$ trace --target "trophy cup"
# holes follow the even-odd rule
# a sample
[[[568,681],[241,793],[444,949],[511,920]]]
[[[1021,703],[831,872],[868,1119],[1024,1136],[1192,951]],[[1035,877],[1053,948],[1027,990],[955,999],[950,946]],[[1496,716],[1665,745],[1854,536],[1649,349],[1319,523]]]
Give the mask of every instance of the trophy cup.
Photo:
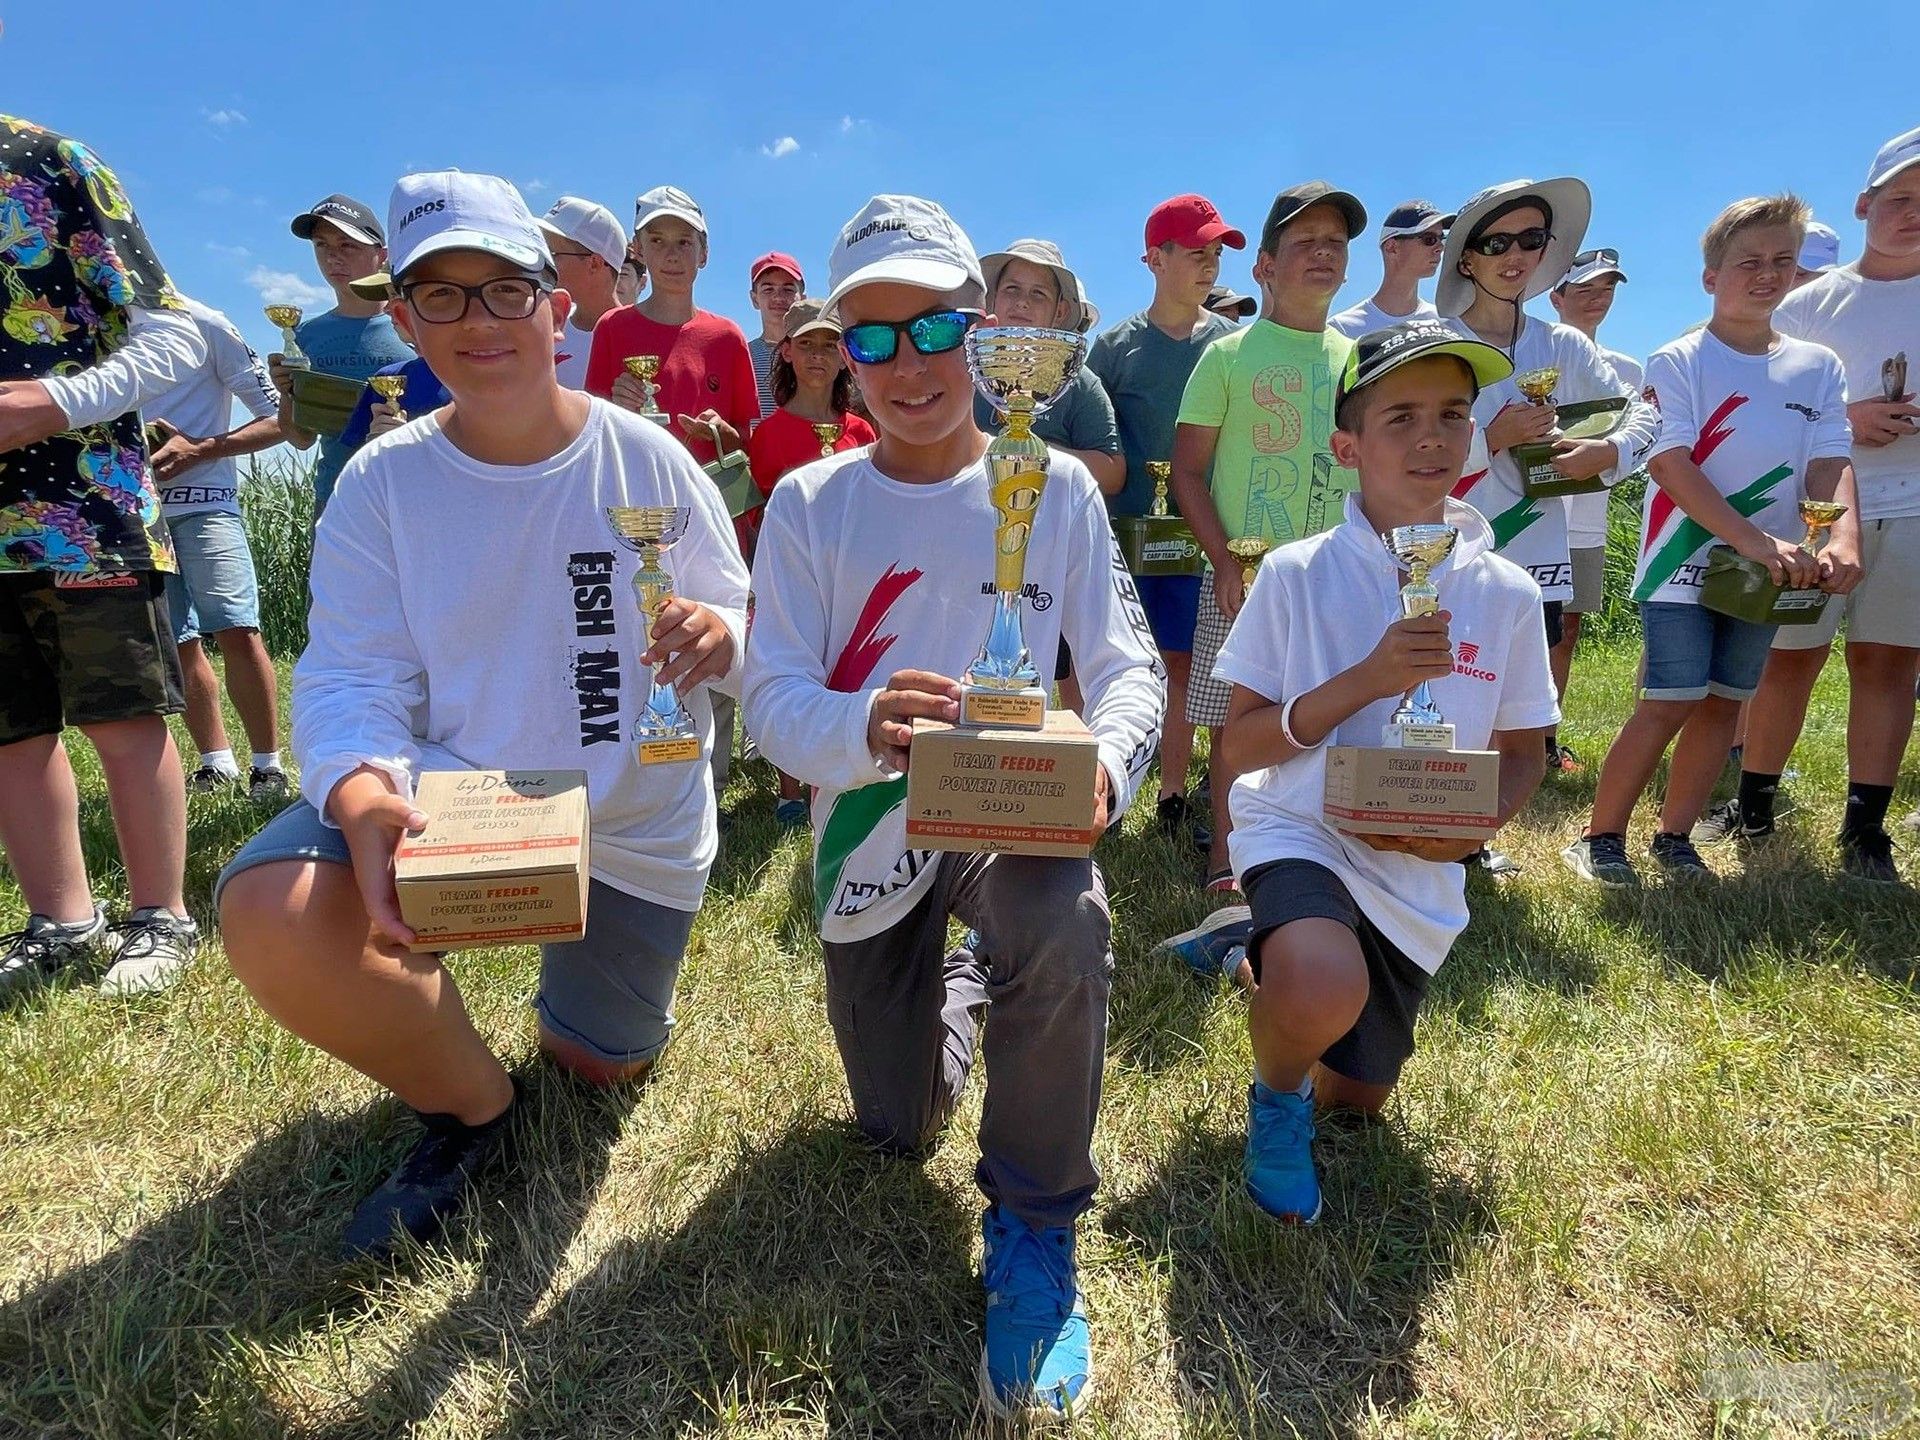
[[[1515,386],[1532,405],[1551,405],[1553,393],[1558,384],[1559,372],[1556,366],[1548,366],[1524,372],[1514,377]]]
[[[1168,461],[1148,461],[1145,466],[1148,475],[1153,481],[1153,496],[1148,515],[1154,518],[1169,517],[1168,491],[1172,466]]]
[[[652,645],[652,631],[672,594],[672,578],[661,565],[662,554],[684,535],[692,514],[688,507],[621,507],[606,507],[607,520],[617,542],[640,556],[640,564],[631,581],[635,599],[646,622],[645,649]],[[633,729],[636,756],[642,765],[699,760],[702,745],[694,724],[672,685],[660,683],[650,668],[648,696]]]
[[[1513,384],[1530,404],[1554,408],[1556,429],[1546,439],[1514,445],[1510,452],[1520,471],[1521,488],[1526,495],[1537,498],[1594,493],[1606,489],[1600,474],[1577,480],[1566,479],[1554,467],[1554,445],[1563,440],[1609,437],[1625,419],[1630,401],[1621,396],[1554,405],[1553,395],[1561,375],[1557,367],[1549,366],[1516,374]]]
[[[965,339],[966,360],[977,387],[1006,419],[1005,431],[990,443],[986,455],[991,498],[996,514],[995,600],[992,619],[980,652],[962,677],[961,725],[1037,730],[1045,727],[1046,694],[1024,638],[1022,620],[1025,557],[1034,517],[1046,485],[1048,447],[1032,433],[1032,420],[1062,394],[1078,372],[1085,353],[1085,338],[1074,332],[1028,327],[972,329]]]
[[[816,422],[811,425],[812,431],[820,443],[820,458],[827,458],[833,455],[845,428],[842,424],[829,422]]]
[[[1264,536],[1250,536],[1230,541],[1228,545],[1229,552],[1242,564],[1243,593],[1250,591],[1262,561],[1272,548],[1272,542]]]
[[[295,329],[301,322],[303,315],[301,307],[289,304],[272,304],[265,307],[264,313],[268,321],[282,330],[282,365],[288,369],[311,369],[311,362],[298,345]]]
[[[1438,593],[1429,572],[1450,554],[1458,540],[1458,528],[1448,524],[1426,523],[1395,527],[1382,537],[1389,551],[1408,572],[1408,580],[1399,593],[1404,618],[1434,614],[1439,608]],[[1452,750],[1454,743],[1455,727],[1445,721],[1431,695],[1427,682],[1423,680],[1405,695],[1386,725],[1382,743],[1386,748]]]
[[[652,355],[640,355],[626,358],[623,364],[627,372],[641,383],[643,394],[641,417],[664,427],[670,426],[670,417],[658,409],[656,379],[662,362],[660,357]]]
[[[1153,498],[1146,516],[1114,516],[1111,523],[1130,572],[1136,576],[1197,575],[1204,569],[1198,544],[1184,518],[1170,512],[1168,493],[1172,465],[1167,460],[1149,460],[1143,466],[1154,483]]]
[[[392,406],[396,419],[404,424],[408,418],[398,402],[406,387],[406,378],[399,374],[371,376],[367,384],[382,400]]]
[[[1813,623],[1820,619],[1831,596],[1818,586],[1797,589],[1774,584],[1767,567],[1740,555],[1729,545],[1712,546],[1700,584],[1700,603],[1711,610],[1755,623],[1771,625]],[[1802,498],[1797,510],[1807,529],[1798,547],[1808,555],[1816,555],[1824,542],[1825,532],[1845,514],[1847,507],[1836,502]]]
[[[1802,499],[1797,506],[1800,516],[1807,528],[1799,547],[1808,555],[1817,555],[1826,538],[1826,532],[1847,512],[1847,507],[1837,502]]]

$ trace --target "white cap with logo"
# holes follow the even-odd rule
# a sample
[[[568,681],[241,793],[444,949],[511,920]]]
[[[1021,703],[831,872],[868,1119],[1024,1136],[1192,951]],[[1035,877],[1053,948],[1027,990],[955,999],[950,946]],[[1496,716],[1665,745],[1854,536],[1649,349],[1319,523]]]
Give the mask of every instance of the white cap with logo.
[[[552,270],[552,259],[543,235],[517,189],[506,179],[491,175],[445,170],[404,175],[395,185],[389,202],[390,274],[398,281],[412,266],[432,255],[457,248],[492,254],[529,273]]]
[[[946,293],[968,283],[983,284],[979,261],[969,238],[938,203],[915,196],[876,195],[844,225],[836,241],[828,267],[829,294],[825,314],[836,319],[840,302],[853,290],[868,284],[894,282]]]
[[[617,271],[626,258],[627,237],[618,220],[607,208],[580,197],[562,196],[537,223],[542,229],[578,244],[605,261],[612,268]]]
[[[1895,175],[1920,163],[1920,126],[1890,140],[1880,148],[1870,169],[1865,189],[1875,189],[1891,180]]]
[[[688,193],[674,186],[662,185],[646,191],[636,199],[635,235],[639,234],[649,223],[662,218],[678,218],[690,225],[704,238],[708,232],[702,209]]]

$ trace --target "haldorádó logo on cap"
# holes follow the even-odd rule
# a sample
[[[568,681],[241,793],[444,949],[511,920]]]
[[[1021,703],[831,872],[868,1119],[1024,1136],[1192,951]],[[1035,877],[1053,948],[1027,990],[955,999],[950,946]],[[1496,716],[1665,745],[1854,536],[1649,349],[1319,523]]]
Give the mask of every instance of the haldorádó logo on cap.
[[[826,315],[837,319],[838,305],[847,294],[863,285],[887,282],[906,284],[942,293],[953,291],[968,283],[983,285],[979,262],[970,240],[939,204],[917,197],[879,194],[844,224],[831,255]]]
[[[1456,357],[1467,364],[1480,388],[1513,374],[1513,363],[1497,347],[1463,336],[1448,326],[1427,318],[1385,327],[1362,335],[1355,343],[1336,389],[1336,403],[1415,359],[1441,355]]]

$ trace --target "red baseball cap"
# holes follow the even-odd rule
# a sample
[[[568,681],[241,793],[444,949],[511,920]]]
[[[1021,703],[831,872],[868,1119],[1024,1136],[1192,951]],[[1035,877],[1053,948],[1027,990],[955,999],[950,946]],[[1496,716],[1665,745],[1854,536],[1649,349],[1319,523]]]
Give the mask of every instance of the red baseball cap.
[[[750,285],[756,282],[762,273],[770,269],[778,269],[790,274],[804,288],[804,275],[800,265],[793,257],[781,252],[770,252],[754,260],[750,268]]]
[[[1145,246],[1150,250],[1170,242],[1189,248],[1201,248],[1219,239],[1233,249],[1245,249],[1246,242],[1244,234],[1226,223],[1212,202],[1197,194],[1184,194],[1165,200],[1153,209],[1145,224]]]

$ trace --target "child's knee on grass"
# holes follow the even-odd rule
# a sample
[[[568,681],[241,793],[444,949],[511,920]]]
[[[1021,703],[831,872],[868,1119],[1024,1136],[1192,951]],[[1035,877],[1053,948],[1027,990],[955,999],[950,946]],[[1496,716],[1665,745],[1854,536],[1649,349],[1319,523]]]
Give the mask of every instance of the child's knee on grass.
[[[1293,921],[1272,930],[1259,943],[1260,966],[1249,1010],[1256,1056],[1265,1077],[1266,1061],[1292,1068],[1310,1063],[1352,1028],[1371,992],[1366,962],[1356,935],[1337,920],[1314,917]]]

